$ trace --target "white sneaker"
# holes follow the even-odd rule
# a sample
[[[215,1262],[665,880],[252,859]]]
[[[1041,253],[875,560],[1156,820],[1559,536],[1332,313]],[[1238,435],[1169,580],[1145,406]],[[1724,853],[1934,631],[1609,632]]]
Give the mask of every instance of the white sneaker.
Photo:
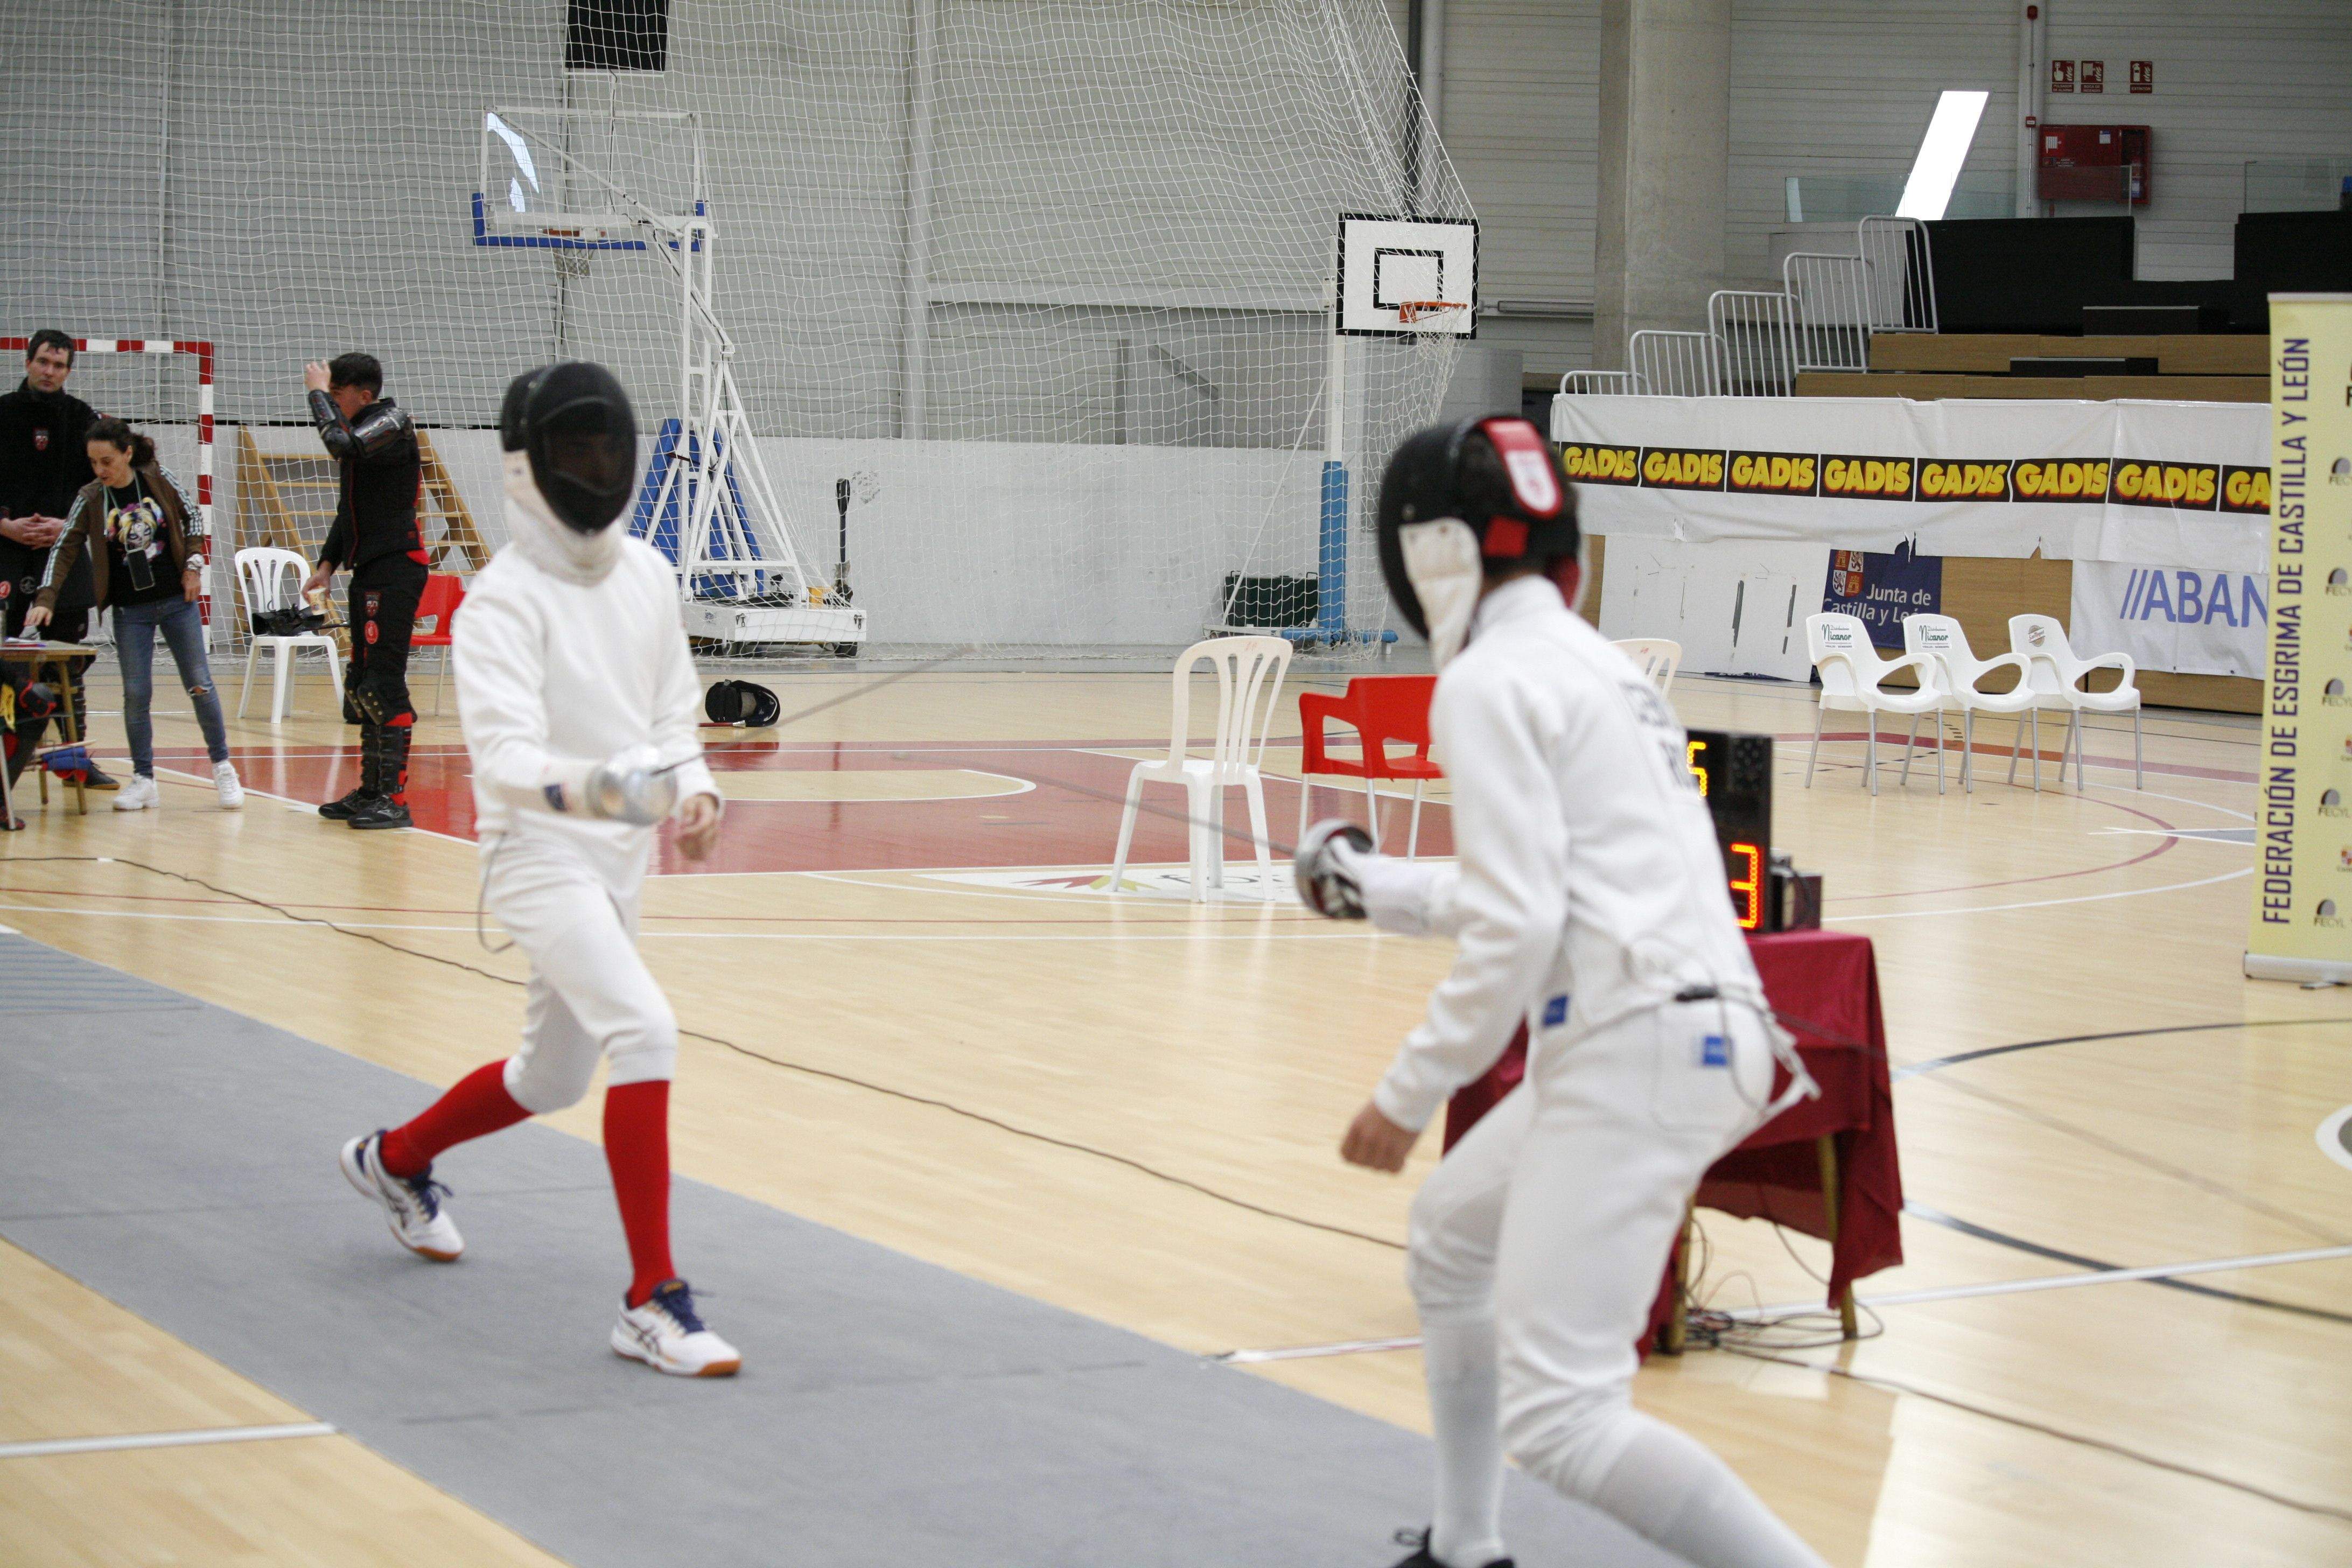
[[[119,813],[157,808],[160,804],[160,792],[154,780],[151,775],[134,774],[118,792],[111,808]]]
[[[463,1238],[439,1201],[447,1189],[430,1180],[430,1174],[404,1179],[383,1171],[378,1156],[383,1131],[352,1140],[342,1147],[340,1162],[342,1172],[354,1188],[383,1207],[392,1234],[404,1247],[436,1262],[454,1262],[463,1254]]]
[[[631,1309],[625,1300],[610,1340],[614,1350],[622,1356],[644,1362],[660,1372],[681,1376],[710,1377],[734,1375],[740,1368],[740,1352],[704,1325],[695,1309],[690,1290],[685,1280],[674,1279],[657,1286],[644,1306]]]
[[[223,810],[240,810],[246,795],[237,773],[232,762],[225,760],[214,765],[213,774],[219,803]]]

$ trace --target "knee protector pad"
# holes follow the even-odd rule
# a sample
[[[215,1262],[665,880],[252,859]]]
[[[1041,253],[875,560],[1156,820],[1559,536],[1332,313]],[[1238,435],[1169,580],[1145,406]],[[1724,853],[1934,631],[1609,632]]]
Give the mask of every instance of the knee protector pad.
[[[371,670],[363,675],[355,686],[349,689],[352,702],[365,721],[378,725],[390,725],[414,713],[404,678]]]

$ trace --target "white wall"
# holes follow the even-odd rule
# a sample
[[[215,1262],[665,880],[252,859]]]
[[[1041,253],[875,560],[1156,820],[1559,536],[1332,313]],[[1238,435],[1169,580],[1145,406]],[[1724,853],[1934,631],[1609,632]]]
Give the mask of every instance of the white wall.
[[[1591,302],[1597,171],[1599,0],[1447,0],[1441,132],[1481,222],[1481,293],[1486,300]],[[1591,363],[1591,321],[1487,316],[1479,322],[1480,340],[1522,353],[1527,373],[1553,376]]]
[[[2233,223],[2242,205],[2243,163],[2252,159],[2352,158],[2352,5],[2335,0],[2057,0],[2049,7],[2051,57],[2105,60],[2105,94],[2050,97],[2046,118],[2055,123],[2147,124],[2154,133],[2152,200],[2138,211],[2138,275],[2153,279],[2222,278],[2231,274]],[[2153,59],[2156,90],[2145,96],[2128,93],[2128,61]]]
[[[226,419],[299,418],[301,362],[357,346],[384,358],[392,389],[427,424],[488,425],[514,371],[558,353],[605,360],[646,404],[674,400],[677,300],[656,258],[601,253],[565,277],[549,252],[476,247],[469,217],[482,112],[492,105],[696,111],[704,116],[723,318],[740,346],[736,373],[761,428],[800,436],[885,437],[900,434],[912,227],[914,5],[908,0],[696,0],[673,5],[667,72],[569,76],[562,70],[563,0],[124,0],[14,11],[0,66],[0,116],[13,170],[0,271],[14,325],[210,338],[220,345],[219,413]],[[1404,72],[1381,0],[1111,0],[1077,7],[938,0],[928,258],[935,433],[982,438],[1287,446],[1320,384],[1322,285],[1340,212],[1399,207]]]
[[[2105,93],[2050,96],[2044,117],[2053,123],[2145,123],[2154,129],[2154,200],[2138,210],[2138,275],[2151,279],[2227,278],[2246,159],[2352,156],[2352,6],[2340,0],[2043,0],[2050,58],[2105,59]],[[1785,217],[1783,182],[1790,174],[1833,179],[1862,173],[1900,182],[1941,89],[1982,89],[1991,95],[1963,174],[1964,184],[2018,180],[2015,132],[2020,5],[2005,0],[1736,0],[1732,118],[1731,269],[1743,285],[1769,278],[1768,236]],[[2128,61],[2156,61],[2155,92],[2129,94]]]
[[[876,643],[1034,645],[1052,647],[1184,646],[1219,617],[1223,574],[1246,558],[1251,574],[1316,574],[1321,457],[1276,451],[990,442],[793,439],[765,438],[761,453],[793,521],[803,561],[820,583],[831,581],[837,545],[836,479],[871,473],[879,485],[871,501],[853,504],[848,529],[853,586]],[[490,545],[505,543],[500,458],[494,431],[436,430],[431,439]],[[236,429],[221,426],[216,518],[233,542],[241,515],[235,483]],[[283,426],[252,432],[265,452],[318,453],[316,435]],[[158,431],[163,459],[193,483],[193,435],[183,426]],[[1367,547],[1357,565],[1371,580],[1378,569]],[[1181,508],[1167,527],[1137,521],[1171,515],[1171,497]]]
[[[2004,0],[1734,0],[1727,261],[1732,287],[1780,286],[1769,253],[1769,232],[1785,225],[1785,179],[1839,181],[1865,175],[1901,183],[1943,89],[1979,89],[1992,94],[1963,171],[1964,177],[2012,170],[2018,6]]]

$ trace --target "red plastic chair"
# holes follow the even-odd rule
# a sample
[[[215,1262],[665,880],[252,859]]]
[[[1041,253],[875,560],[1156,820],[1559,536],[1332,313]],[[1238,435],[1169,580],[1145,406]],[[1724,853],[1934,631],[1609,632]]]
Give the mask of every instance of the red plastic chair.
[[[1304,691],[1298,700],[1304,747],[1301,786],[1300,836],[1306,832],[1312,774],[1363,778],[1373,841],[1377,848],[1380,834],[1375,780],[1412,780],[1415,785],[1407,858],[1417,853],[1418,826],[1426,782],[1444,777],[1443,769],[1430,760],[1429,711],[1437,677],[1414,675],[1355,678],[1339,697]],[[1330,757],[1326,751],[1325,721],[1335,721],[1353,728],[1360,740],[1363,758],[1356,763]],[[1392,744],[1411,748],[1411,754],[1391,758],[1387,749]]]
[[[417,630],[411,637],[411,649],[437,648],[444,650],[437,673],[433,712],[441,712],[442,689],[447,676],[454,643],[454,619],[466,596],[463,580],[455,574],[435,574],[429,576],[420,598],[415,623],[421,628],[430,622],[432,630]]]

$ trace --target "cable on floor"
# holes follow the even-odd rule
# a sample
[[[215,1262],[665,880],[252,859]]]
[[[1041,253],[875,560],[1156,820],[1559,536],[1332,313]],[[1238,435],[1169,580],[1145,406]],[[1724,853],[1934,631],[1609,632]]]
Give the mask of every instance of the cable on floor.
[[[2352,1510],[2311,1501],[2094,1436],[1984,1406],[1909,1383],[1760,1349],[1727,1345],[1726,1351],[1749,1358],[1802,1369],[1886,1391],[1913,1396],[2000,1423],[2116,1456],[2176,1474],[2208,1481],[2300,1512],[2352,1522]]]
[[[1403,1242],[1264,1205],[1110,1151],[1030,1129],[944,1100],[924,1096],[865,1079],[760,1052],[721,1037],[681,1027],[680,1035],[785,1070],[835,1082],[940,1110],[1021,1137],[1114,1163],[1246,1212],[1399,1251],[1405,1250]],[[522,988],[524,982],[457,959],[405,947],[373,932],[351,928],[322,917],[309,915],[187,873],[119,856],[9,857],[9,864],[64,863],[123,865],[161,877],[173,879],[277,914],[294,923],[317,926],[371,943],[401,955],[431,962],[510,987]]]

